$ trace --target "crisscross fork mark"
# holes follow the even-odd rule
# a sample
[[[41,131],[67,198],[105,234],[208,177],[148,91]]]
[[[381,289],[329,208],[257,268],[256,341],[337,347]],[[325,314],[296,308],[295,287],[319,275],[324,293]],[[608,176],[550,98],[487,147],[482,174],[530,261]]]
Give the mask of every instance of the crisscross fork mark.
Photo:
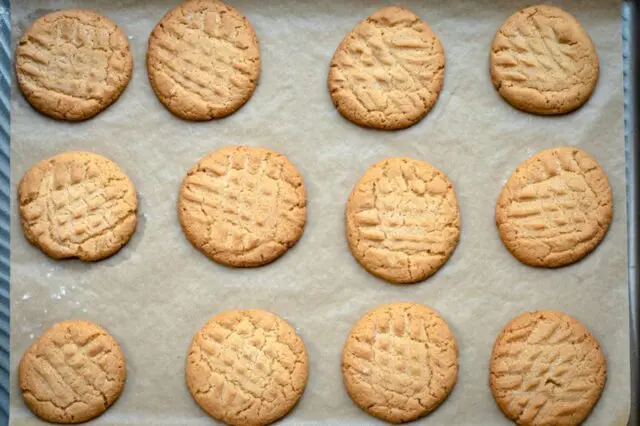
[[[57,94],[62,94],[83,101],[96,101],[101,103],[105,100],[101,96],[87,95],[76,92],[70,88],[62,91],[51,79],[51,72],[59,70],[55,65],[56,59],[55,50],[60,49],[67,51],[75,51],[80,50],[74,42],[62,40],[58,27],[60,20],[71,21],[75,23],[75,31],[72,36],[76,36],[81,31],[88,31],[96,34],[103,30],[107,30],[109,43],[114,33],[118,31],[117,27],[100,26],[82,22],[77,17],[62,15],[44,25],[55,28],[56,32],[54,46],[46,45],[40,40],[29,33],[25,34],[18,47],[18,60],[23,64],[30,64],[39,69],[46,67],[49,72],[44,78],[33,76],[25,71],[20,72],[20,78],[28,81],[35,86]],[[101,51],[107,54],[103,80],[93,82],[107,85],[109,77],[121,72],[109,66],[115,51],[111,48],[97,47],[89,36],[88,43],[83,43],[81,48],[88,48],[93,51]],[[60,74],[56,76],[58,80],[62,78],[66,81],[74,81],[81,85],[87,82],[85,78],[74,70],[74,74],[79,77],[74,79],[65,74]],[[24,50],[30,48],[37,50],[39,54],[49,58],[45,61],[35,57]],[[116,80],[126,79],[124,74]]]
[[[588,383],[594,384],[593,371],[587,371],[582,365],[593,350],[599,350],[597,346],[577,357],[580,352],[576,347],[590,338],[586,335],[576,336],[572,325],[562,318],[553,317],[544,319],[539,318],[523,327],[510,330],[499,338],[507,345],[521,344],[526,345],[518,354],[511,354],[509,349],[502,349],[503,353],[497,356],[495,352],[492,358],[492,364],[502,359],[513,360],[507,364],[508,371],[498,373],[491,370],[491,376],[495,379],[493,392],[509,404],[511,417],[519,421],[528,410],[527,424],[539,424],[534,421],[543,413],[546,407],[565,403],[572,404],[579,403],[584,406],[590,403],[584,399],[596,389],[570,389],[571,384],[577,379],[587,379]],[[498,380],[504,376],[521,378],[518,389],[514,390],[509,386],[500,389]],[[531,336],[541,327],[549,329],[543,340],[532,343],[528,342]],[[527,348],[535,347],[540,352],[535,357],[527,359],[523,369],[521,354],[528,354]],[[562,377],[573,379],[569,381],[554,379],[554,369],[564,365],[570,370],[562,373]],[[558,361],[568,344],[573,348],[574,357]],[[535,397],[544,398],[543,404],[531,406]],[[532,379],[538,381],[534,390],[528,390]],[[547,354],[556,354],[550,363],[548,359],[541,356]],[[526,403],[520,404],[519,400],[522,395],[528,395]],[[553,390],[549,391],[546,387],[549,382],[553,384]],[[563,415],[574,417],[571,412]],[[515,338],[509,337],[515,334]],[[516,372],[512,369],[516,366]]]
[[[373,328],[373,339],[371,343],[364,341],[352,333],[350,337],[364,345],[370,346],[373,352],[373,360],[369,360],[360,356],[356,351],[350,351],[350,356],[368,366],[366,374],[349,362],[346,367],[350,374],[360,376],[360,382],[373,388],[377,394],[384,396],[389,406],[399,408],[397,402],[391,402],[384,393],[388,392],[406,401],[405,405],[410,401],[415,401],[419,405],[426,409],[430,408],[422,401],[423,393],[427,393],[433,400],[438,400],[443,395],[436,395],[436,390],[432,387],[434,375],[441,381],[440,386],[445,386],[446,379],[443,374],[434,363],[435,359],[430,352],[439,346],[430,339],[430,328],[436,326],[434,315],[428,318],[420,316],[415,317],[405,308],[402,312],[402,318],[403,326],[402,333],[398,335],[394,327],[394,323],[398,322],[399,312],[387,312],[388,318],[383,329],[378,328],[378,322],[374,319],[368,319],[365,327]],[[408,389],[402,392],[385,385],[385,378],[408,376],[413,380],[412,371],[419,371],[421,380],[428,375],[428,381],[421,390],[413,394],[409,394]],[[395,353],[402,358],[402,365],[407,367],[402,370],[392,369],[385,367],[378,357],[382,354],[393,355],[397,345],[403,346],[407,342],[423,347],[425,359],[412,360],[412,348],[402,348],[401,353]],[[414,339],[409,333],[412,328],[412,321],[419,321],[423,324],[421,328],[424,333],[424,341]],[[372,403],[368,408],[378,405],[377,403]],[[386,350],[382,345],[389,345]],[[440,389],[446,393],[447,389]]]
[[[103,400],[104,408],[107,408],[109,404],[108,398],[103,390],[97,388],[92,381],[74,367],[68,364],[67,357],[63,352],[61,347],[56,346],[52,346],[50,350],[42,354],[33,356],[32,363],[41,363],[41,368],[43,364],[49,372],[56,378],[56,381],[71,390],[74,400],[65,406],[60,406],[54,399],[46,400],[58,408],[65,410],[75,403],[80,403],[89,404],[83,398],[83,392],[79,385],[78,380],[80,380],[88,387],[95,392],[95,396],[99,396]],[[83,356],[83,366],[88,365],[93,369],[101,372],[107,382],[113,382],[108,373],[98,362],[92,361],[100,356],[111,352],[105,348],[103,346],[95,356],[89,356],[85,353],[92,338],[83,346],[78,347],[78,352]],[[55,397],[59,397],[49,380],[37,367],[32,370],[40,377],[41,383],[45,384]],[[54,366],[50,359],[51,357],[63,360],[63,366]],[[27,389],[37,401],[43,402],[31,390]],[[95,337],[103,337],[101,333]]]
[[[200,360],[204,361],[209,370],[209,387],[205,390],[196,390],[196,394],[207,394],[216,390],[219,398],[223,397],[223,389],[214,389],[214,384],[210,381],[214,374],[220,375],[223,379],[223,386],[233,386],[244,395],[248,402],[248,407],[241,408],[239,412],[247,409],[256,401],[262,406],[268,403],[262,393],[256,394],[245,386],[242,381],[234,378],[232,372],[235,364],[239,363],[248,371],[260,371],[260,369],[253,368],[252,363],[242,360],[245,354],[227,346],[229,340],[238,337],[244,343],[248,337],[238,334],[237,327],[246,322],[250,323],[252,328],[249,335],[254,335],[258,327],[248,318],[243,318],[236,326],[231,328],[217,322],[215,326],[223,330],[226,335],[221,342],[203,329],[199,334],[200,338],[217,347],[217,353],[229,353],[234,355],[235,359],[233,365],[228,365],[224,362],[219,362],[215,365],[211,362],[218,357],[209,355],[209,351],[194,341],[200,353]],[[275,387],[279,389],[282,396],[286,401],[286,397],[283,386],[277,385],[273,376],[273,372],[282,371],[292,374],[300,360],[299,355],[294,349],[279,339],[280,323],[276,321],[274,329],[267,331],[263,328],[259,328],[264,333],[265,341],[260,347],[251,345],[259,354],[257,358],[269,360],[269,367],[260,372],[258,379],[264,382],[260,388],[262,392]],[[263,351],[264,346],[280,344],[289,351],[288,355],[296,360],[294,366],[290,369],[284,366],[279,360],[277,356],[271,357]],[[272,373],[267,374],[267,370]],[[221,401],[224,405],[226,401]]]
[[[258,241],[254,250],[269,242],[278,242],[278,231],[282,225],[281,214],[281,209],[287,207],[289,211],[302,208],[299,204],[287,201],[285,205],[281,205],[281,195],[282,185],[287,184],[294,192],[297,188],[283,178],[284,166],[284,160],[274,157],[271,153],[265,152],[262,156],[257,174],[258,178],[253,189],[247,187],[245,177],[253,178],[248,169],[247,163],[251,156],[247,153],[227,153],[226,158],[225,173],[220,176],[207,170],[199,170],[187,177],[185,182],[188,190],[199,202],[182,197],[181,201],[193,208],[197,207],[208,220],[209,228],[219,222],[232,225],[235,230],[235,235],[241,237],[255,235]],[[240,175],[233,176],[239,183],[231,182],[232,168],[235,174],[239,171],[232,167],[236,155],[244,156],[243,166]],[[210,180],[222,180],[222,186],[219,190],[204,183],[196,182],[194,177],[206,175]],[[268,195],[259,192],[266,180],[276,185],[276,191]],[[257,226],[256,216],[264,216],[276,219],[269,222],[270,226]],[[275,161],[278,165],[278,175],[274,178],[267,175],[267,169]],[[249,218],[243,220],[240,210],[246,205],[253,213]],[[267,196],[271,202],[258,202]],[[228,197],[232,193],[236,195],[234,199]],[[286,246],[287,242],[279,242]],[[254,211],[260,207],[260,212]],[[212,197],[216,198],[215,202]]]

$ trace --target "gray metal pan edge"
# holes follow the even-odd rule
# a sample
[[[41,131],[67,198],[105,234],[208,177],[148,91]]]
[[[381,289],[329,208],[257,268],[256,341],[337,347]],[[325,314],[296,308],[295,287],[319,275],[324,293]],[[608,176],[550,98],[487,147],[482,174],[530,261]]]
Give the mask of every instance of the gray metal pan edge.
[[[631,403],[629,425],[636,426],[640,423],[640,403],[639,350],[640,332],[639,328],[640,288],[638,280],[637,266],[638,256],[637,243],[639,236],[637,227],[639,216],[637,201],[638,197],[638,179],[637,160],[640,153],[637,109],[638,111],[638,88],[640,84],[640,77],[637,72],[640,65],[640,56],[637,52],[640,28],[638,26],[638,15],[640,8],[637,1],[628,1],[623,4],[622,12],[623,26],[622,30],[623,38],[625,125],[625,136],[627,179],[628,265],[630,316]]]
[[[10,209],[10,168],[9,164],[10,128],[10,104],[11,58],[10,39],[11,35],[10,0],[0,0],[0,7],[0,425],[8,425],[9,409],[9,391],[10,317],[9,313],[10,305],[9,297],[10,275]]]
[[[640,218],[637,202],[639,194],[637,160],[640,153],[639,144],[640,132],[637,114],[640,59],[637,50],[640,29],[637,24],[640,7],[637,1],[624,1],[622,8],[625,109],[625,134],[627,181],[628,244],[629,264],[630,320],[631,355],[631,414],[629,425],[640,426],[640,367],[639,363],[640,319],[640,284],[638,280],[637,267],[638,257],[637,242],[640,235],[637,225]],[[8,424],[9,397],[10,309],[9,295],[10,277],[10,197],[10,157],[10,86],[12,69],[11,62],[10,0],[0,0],[0,426]]]

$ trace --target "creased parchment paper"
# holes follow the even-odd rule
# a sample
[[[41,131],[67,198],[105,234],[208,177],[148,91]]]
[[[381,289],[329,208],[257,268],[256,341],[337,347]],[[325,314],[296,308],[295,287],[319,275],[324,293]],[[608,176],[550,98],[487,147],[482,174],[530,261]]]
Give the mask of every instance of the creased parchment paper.
[[[193,401],[184,384],[184,360],[191,337],[215,313],[234,308],[263,308],[281,315],[296,328],[306,344],[310,360],[310,379],[299,405],[281,424],[376,424],[351,402],[342,384],[340,365],[342,345],[354,322],[375,305],[396,301],[416,301],[437,309],[449,323],[461,348],[458,383],[446,403],[420,423],[435,425],[509,425],[494,403],[488,385],[488,362],[495,337],[510,319],[525,310],[558,309],[577,317],[592,330],[607,356],[609,373],[606,388],[587,425],[626,425],[629,412],[629,351],[621,45],[619,3],[606,0],[556,3],[577,16],[594,40],[601,61],[600,81],[592,99],[579,112],[561,117],[539,117],[518,112],[503,101],[492,87],[488,70],[488,52],[494,33],[508,15],[530,3],[525,1],[403,1],[430,24],[446,48],[445,86],[435,107],[423,122],[403,132],[368,131],[342,119],[333,107],[326,86],[329,62],[337,46],[354,25],[386,2],[361,0],[285,1],[229,0],[250,18],[261,42],[262,74],[255,95],[240,111],[226,119],[203,123],[186,122],[173,117],[155,98],[144,68],[147,38],[159,18],[178,2],[166,0],[93,0],[15,1],[12,15],[14,40],[37,17],[58,8],[93,7],[115,20],[130,37],[135,63],[133,79],[121,99],[96,118],[79,124],[56,122],[33,111],[14,86],[12,102],[12,198],[21,175],[35,162],[65,150],[90,150],[115,160],[138,187],[139,227],[129,244],[112,258],[95,264],[50,260],[23,238],[15,203],[12,209],[11,425],[40,424],[23,403],[16,378],[19,359],[30,343],[54,322],[70,318],[87,318],[107,328],[122,346],[127,359],[128,381],[120,400],[92,425],[205,425],[213,423]],[[285,153],[302,173],[308,192],[308,226],[298,245],[272,265],[255,269],[229,269],[210,261],[189,245],[178,223],[176,205],[179,185],[187,170],[208,152],[228,144],[263,146]],[[354,184],[369,166],[382,158],[399,154],[423,159],[445,172],[455,185],[461,208],[462,229],[460,245],[446,265],[435,276],[417,285],[392,286],[366,273],[350,255],[344,233],[344,205]],[[520,264],[503,247],[494,224],[494,204],[506,179],[520,162],[539,150],[558,145],[579,145],[594,156],[607,172],[614,191],[614,221],[603,243],[581,263],[555,270],[534,269]]]

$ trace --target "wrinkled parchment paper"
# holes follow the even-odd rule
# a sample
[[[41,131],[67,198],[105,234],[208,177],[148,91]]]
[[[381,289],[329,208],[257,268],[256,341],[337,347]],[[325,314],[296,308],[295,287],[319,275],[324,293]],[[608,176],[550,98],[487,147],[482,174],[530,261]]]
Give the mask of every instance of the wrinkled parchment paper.
[[[310,378],[303,398],[282,424],[375,424],[351,402],[343,386],[340,365],[342,347],[349,330],[359,317],[378,304],[399,301],[426,303],[441,312],[454,331],[460,350],[460,369],[457,386],[446,403],[420,422],[432,425],[509,425],[494,403],[488,387],[488,362],[495,337],[509,320],[525,310],[559,309],[577,317],[593,331],[608,359],[609,376],[604,393],[587,425],[625,425],[629,414],[629,350],[621,44],[619,2],[603,0],[557,3],[578,17],[593,38],[600,58],[601,77],[593,98],[579,112],[563,117],[538,117],[516,111],[501,99],[490,82],[487,53],[494,34],[505,18],[529,1],[403,1],[430,24],[446,48],[445,86],[435,108],[419,125],[401,132],[367,131],[341,118],[332,105],[326,86],[329,62],[338,44],[356,23],[386,3],[379,1],[351,0],[295,1],[228,0],[250,18],[260,39],[262,62],[260,83],[251,101],[228,119],[202,123],[185,122],[173,117],[156,99],[145,75],[146,37],[175,0],[15,0],[13,13],[14,39],[37,17],[58,8],[91,6],[115,20],[129,35],[135,62],[133,79],[120,100],[95,118],[80,124],[59,123],[34,112],[14,87],[12,103],[12,200],[20,177],[35,162],[65,150],[91,150],[115,160],[135,182],[139,198],[139,228],[128,245],[112,258],[95,264],[51,260],[24,240],[15,204],[12,208],[12,367],[11,424],[20,425],[40,424],[22,402],[17,382],[17,365],[27,346],[54,322],[70,318],[85,318],[103,325],[120,341],[127,359],[128,381],[120,400],[92,425],[207,425],[213,422],[195,405],[184,384],[184,360],[191,337],[215,313],[234,308],[263,308],[281,315],[298,330],[310,354]],[[304,176],[309,198],[307,229],[297,246],[273,264],[255,269],[228,269],[207,259],[188,244],[177,221],[176,204],[179,185],[186,171],[206,153],[228,144],[263,146],[285,153]],[[399,155],[424,159],[445,172],[454,183],[461,207],[462,229],[460,245],[442,270],[422,284],[393,287],[365,272],[350,255],[344,233],[343,207],[353,186],[369,166],[384,157]],[[535,152],[556,145],[579,145],[595,156],[607,172],[614,191],[614,221],[603,243],[583,262],[557,270],[534,269],[520,264],[504,249],[494,225],[494,206],[502,185],[518,164]]]

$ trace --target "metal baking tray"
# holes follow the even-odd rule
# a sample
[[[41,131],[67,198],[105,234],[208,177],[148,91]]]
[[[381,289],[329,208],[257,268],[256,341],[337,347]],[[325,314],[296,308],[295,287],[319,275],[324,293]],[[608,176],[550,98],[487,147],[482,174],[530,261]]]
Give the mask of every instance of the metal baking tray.
[[[640,85],[640,57],[637,53],[640,30],[637,24],[640,7],[636,1],[624,1],[621,9],[624,67],[626,164],[627,182],[628,251],[631,357],[631,401],[629,425],[640,426],[640,368],[639,364],[640,320],[640,288],[637,270],[638,256],[637,242],[640,235],[638,227],[639,214],[638,207],[638,173],[637,165],[640,152],[640,125],[637,113],[640,107],[638,93]],[[10,16],[11,6],[9,0],[0,0],[0,425],[7,425],[9,420],[10,334],[9,296],[10,276],[10,139],[10,87],[12,79],[11,22]]]
[[[629,425],[634,426],[640,425],[640,360],[639,356],[640,332],[640,286],[637,268],[639,254],[637,245],[640,234],[638,227],[638,222],[640,215],[638,203],[640,188],[639,181],[640,175],[637,167],[640,153],[640,118],[638,114],[640,103],[639,91],[640,87],[640,55],[638,51],[640,35],[640,27],[638,23],[640,11],[640,2],[635,0],[623,2],[622,11],[623,26],[622,30],[623,38],[625,125],[625,139],[627,178],[628,261],[630,325],[631,375],[631,407]]]

